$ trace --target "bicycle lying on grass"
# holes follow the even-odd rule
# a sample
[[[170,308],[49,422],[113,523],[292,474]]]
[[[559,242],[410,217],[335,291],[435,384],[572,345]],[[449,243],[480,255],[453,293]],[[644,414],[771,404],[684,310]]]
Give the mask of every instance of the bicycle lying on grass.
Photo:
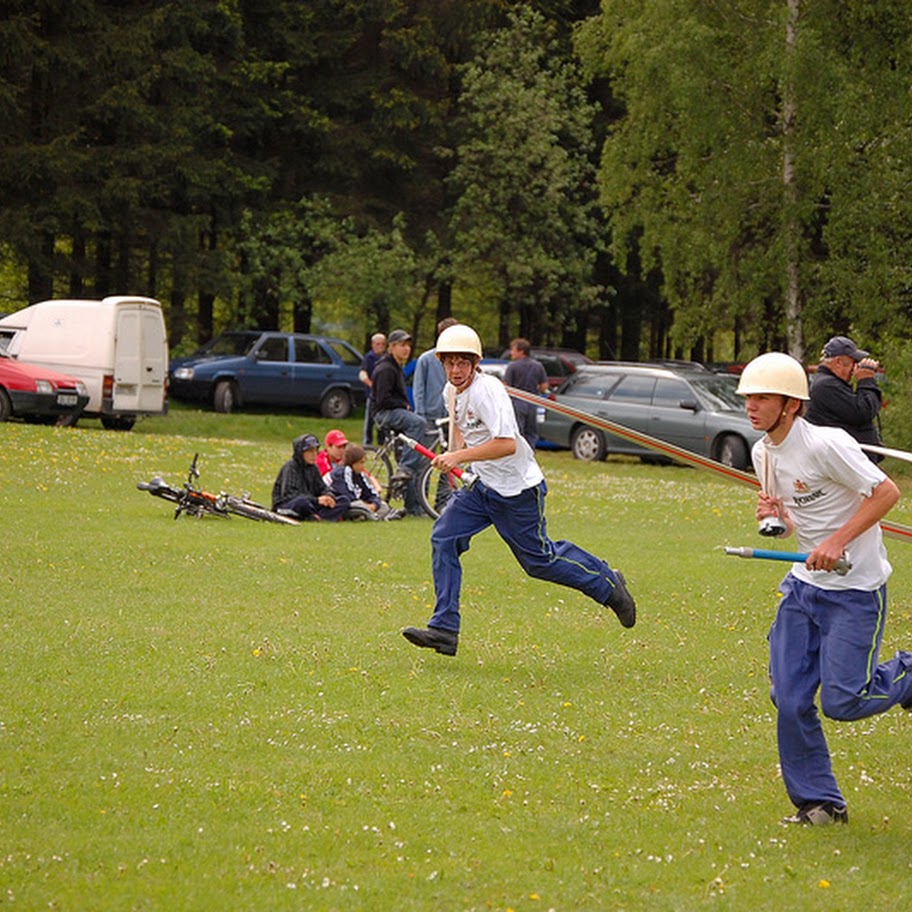
[[[403,506],[409,477],[398,466],[403,448],[407,446],[418,450],[429,460],[418,472],[416,481],[418,501],[423,510],[431,517],[437,518],[444,509],[455,490],[462,485],[460,472],[442,473],[431,467],[430,459],[447,449],[447,438],[444,427],[450,419],[444,417],[435,421],[436,436],[429,447],[425,447],[403,434],[392,434],[379,446],[366,445],[366,455],[365,471],[377,481],[380,487],[379,496],[392,506],[399,508]]]
[[[240,497],[222,492],[216,494],[194,487],[194,482],[199,476],[197,452],[189,468],[188,477],[182,488],[177,488],[167,483],[163,478],[156,476],[148,482],[137,483],[137,489],[147,491],[152,495],[176,504],[174,519],[185,513],[198,518],[209,516],[228,518],[233,514],[249,519],[283,524],[298,525],[300,520],[270,510],[262,505],[250,500],[246,494]]]

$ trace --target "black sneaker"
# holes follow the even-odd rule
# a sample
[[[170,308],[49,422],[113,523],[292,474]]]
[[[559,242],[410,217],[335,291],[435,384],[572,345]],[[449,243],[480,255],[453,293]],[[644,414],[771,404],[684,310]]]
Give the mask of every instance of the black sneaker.
[[[453,656],[457,653],[458,639],[458,633],[438,628],[429,627],[425,629],[408,627],[402,630],[403,635],[411,644],[424,648],[430,648],[443,655]]]
[[[819,802],[815,803],[807,803],[801,806],[794,815],[783,818],[782,823],[786,825],[791,824],[820,826],[837,823],[842,824],[848,824],[848,813],[846,807],[839,807],[831,802]]]
[[[617,581],[614,590],[605,604],[614,611],[623,627],[632,628],[636,622],[636,605],[634,600],[627,588],[623,574],[618,571],[614,571],[614,575]]]

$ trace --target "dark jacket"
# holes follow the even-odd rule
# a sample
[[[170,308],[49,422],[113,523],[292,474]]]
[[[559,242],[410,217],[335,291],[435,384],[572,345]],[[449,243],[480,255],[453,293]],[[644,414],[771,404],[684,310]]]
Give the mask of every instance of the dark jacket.
[[[372,376],[371,399],[371,409],[373,413],[399,408],[410,409],[406,383],[402,368],[392,355],[387,352],[377,363]]]
[[[296,445],[293,457],[282,466],[275,481],[272,493],[272,507],[274,511],[302,494],[311,500],[309,512],[318,512],[317,498],[330,492],[324,481],[317,466],[305,463]]]
[[[811,385],[806,417],[809,422],[816,425],[841,427],[860,443],[880,445],[881,439],[875,424],[881,408],[881,391],[874,378],[859,380],[854,389],[851,384],[838,377],[824,365],[820,365]],[[877,462],[883,457],[867,454],[872,461]]]
[[[334,467],[330,476],[331,480],[330,485],[331,492],[336,500],[337,505],[344,505],[347,509],[353,501],[359,500],[380,506],[381,501],[373,486],[363,473],[356,473],[348,466],[341,464]]]

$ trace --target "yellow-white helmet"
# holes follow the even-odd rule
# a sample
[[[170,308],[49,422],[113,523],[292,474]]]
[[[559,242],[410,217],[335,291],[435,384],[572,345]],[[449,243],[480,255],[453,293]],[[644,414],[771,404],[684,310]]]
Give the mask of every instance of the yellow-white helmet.
[[[476,332],[469,326],[462,324],[455,324],[444,329],[437,338],[436,351],[438,359],[445,354],[459,354],[474,355],[480,359],[483,355],[481,341]]]
[[[804,368],[798,361],[787,354],[779,352],[770,352],[759,356],[748,363],[742,372],[736,392],[743,396],[754,394],[776,394],[804,401],[809,399],[808,379]]]

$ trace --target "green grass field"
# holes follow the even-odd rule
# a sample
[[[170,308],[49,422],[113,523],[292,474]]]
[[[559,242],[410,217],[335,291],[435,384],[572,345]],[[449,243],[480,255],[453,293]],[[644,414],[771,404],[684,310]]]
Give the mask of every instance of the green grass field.
[[[171,507],[134,487],[156,473],[178,483],[198,450],[204,487],[249,492],[264,502],[293,435],[329,425],[287,416],[222,416],[182,409],[118,435],[86,423],[69,430],[10,423],[0,426],[0,482],[4,535],[0,598],[4,650],[0,696],[0,905],[27,910],[378,910],[454,912],[653,910],[906,910],[912,866],[912,717],[897,710],[867,722],[826,725],[837,773],[851,803],[849,828],[785,829],[777,822],[790,808],[777,775],[773,710],[767,696],[765,638],[784,565],[724,557],[722,545],[764,545],[755,532],[752,491],[691,469],[645,466],[628,459],[582,465],[565,453],[540,453],[549,484],[549,531],[601,554],[624,571],[641,613],[633,631],[574,592],[527,579],[493,531],[481,534],[465,557],[464,628],[455,660],[417,650],[402,640],[401,626],[426,622],[432,601],[428,520],[284,527],[233,519],[173,520]],[[884,654],[912,646],[912,547],[888,541],[895,570]],[[891,518],[912,522],[912,497]],[[358,420],[342,425],[357,440]]]

